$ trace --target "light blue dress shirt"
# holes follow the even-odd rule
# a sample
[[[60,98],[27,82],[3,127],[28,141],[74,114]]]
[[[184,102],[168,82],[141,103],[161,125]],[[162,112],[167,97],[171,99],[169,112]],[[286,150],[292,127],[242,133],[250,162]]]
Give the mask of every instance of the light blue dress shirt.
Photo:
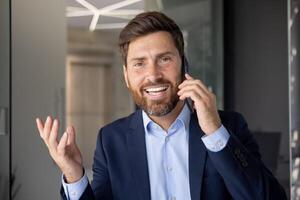
[[[84,176],[78,181],[74,183],[68,184],[65,181],[63,176],[62,175],[62,180],[63,186],[66,196],[68,200],[79,200],[84,191],[88,184],[88,179],[86,174],[84,174]]]
[[[190,200],[189,171],[188,153],[189,143],[189,126],[191,114],[186,104],[176,120],[172,124],[166,132],[157,124],[151,120],[145,112],[142,114],[145,132],[146,148],[147,153],[148,167],[150,183],[151,199],[156,200],[158,199],[163,200]],[[208,136],[203,136],[202,140],[209,151],[216,152],[221,151],[226,145],[229,139],[229,134],[223,125],[218,130]],[[78,200],[86,188],[89,180],[85,174],[77,183],[67,184],[62,177],[62,181],[64,190],[68,199],[71,200]]]
[[[147,153],[148,167],[150,183],[151,199],[156,200],[190,200],[189,172],[188,159],[188,149],[189,147],[188,142],[189,136],[188,134],[190,117],[190,113],[187,106],[185,106],[177,118],[171,125],[167,131],[165,131],[158,125],[149,118],[145,112],[143,112],[143,120],[145,132],[146,147]]]

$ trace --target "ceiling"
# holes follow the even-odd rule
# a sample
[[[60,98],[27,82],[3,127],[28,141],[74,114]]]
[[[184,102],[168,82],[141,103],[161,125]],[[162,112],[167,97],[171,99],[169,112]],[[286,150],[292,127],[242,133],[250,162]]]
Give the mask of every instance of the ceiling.
[[[164,10],[164,12],[175,20],[179,25],[183,25],[187,23],[199,24],[208,21],[211,15],[210,8],[212,0],[184,0],[186,1],[178,0],[66,0],[66,14],[68,27],[73,28],[79,28],[92,31],[100,29],[121,29],[135,16],[145,10]]]
[[[91,31],[99,29],[119,29],[124,27],[126,23],[136,15],[144,11],[144,0],[66,0],[66,9],[67,23],[69,27],[77,27],[91,30]]]

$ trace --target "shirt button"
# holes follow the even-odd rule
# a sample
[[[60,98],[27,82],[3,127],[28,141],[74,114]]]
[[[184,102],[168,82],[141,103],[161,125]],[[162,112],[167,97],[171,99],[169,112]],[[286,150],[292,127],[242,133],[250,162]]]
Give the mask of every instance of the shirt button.
[[[167,171],[171,171],[170,172],[174,169],[171,167],[166,168],[169,170]]]
[[[216,144],[219,148],[223,146],[223,142],[220,140],[218,140]]]
[[[176,200],[176,197],[171,197],[170,200]]]
[[[166,137],[165,141],[167,142],[171,139],[169,137]]]
[[[76,191],[72,191],[71,194],[72,196],[76,196],[77,194],[77,192]]]
[[[216,150],[216,146],[211,145],[210,148],[211,150],[215,151]]]

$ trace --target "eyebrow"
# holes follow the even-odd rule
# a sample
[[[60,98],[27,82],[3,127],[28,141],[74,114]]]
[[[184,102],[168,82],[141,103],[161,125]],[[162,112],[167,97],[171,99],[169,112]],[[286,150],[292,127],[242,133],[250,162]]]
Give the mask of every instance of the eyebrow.
[[[175,53],[170,51],[165,52],[161,53],[160,53],[154,56],[157,57],[161,57],[165,55],[171,54],[171,55],[175,56]],[[138,60],[139,61],[144,60],[147,58],[144,56],[140,57],[134,57],[129,60],[129,62],[135,61]]]

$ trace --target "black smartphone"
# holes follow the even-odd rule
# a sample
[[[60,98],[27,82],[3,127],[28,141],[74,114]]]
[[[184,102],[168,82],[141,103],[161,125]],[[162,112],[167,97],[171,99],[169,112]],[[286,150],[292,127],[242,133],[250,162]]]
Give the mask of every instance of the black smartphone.
[[[187,59],[185,55],[184,54],[182,61],[183,66],[182,67],[182,76],[184,81],[186,79],[185,76],[186,73],[189,74],[189,69],[190,67]],[[192,99],[191,98],[187,98],[186,97],[185,102],[187,105],[191,113],[195,112],[194,111],[194,103]]]

